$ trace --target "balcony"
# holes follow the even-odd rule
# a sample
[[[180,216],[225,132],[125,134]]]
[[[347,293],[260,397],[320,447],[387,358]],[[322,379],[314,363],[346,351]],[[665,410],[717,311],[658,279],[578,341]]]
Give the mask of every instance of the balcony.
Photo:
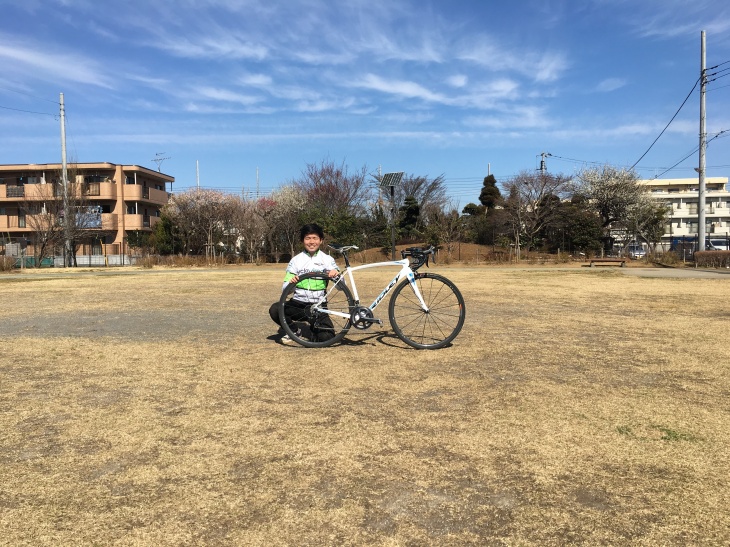
[[[95,198],[101,200],[116,200],[117,194],[117,185],[111,182],[86,182],[81,186],[82,192],[85,197]]]
[[[125,214],[125,230],[141,230],[150,229],[154,222],[151,221],[151,217],[149,215],[135,214]]]
[[[102,213],[101,216],[102,230],[117,230],[119,225],[118,220],[118,215],[114,214],[106,213]]]
[[[5,186],[6,192],[6,196],[4,197],[11,198],[21,198],[25,197],[25,188],[24,184],[19,186]]]
[[[168,201],[168,193],[164,191],[139,185],[125,185],[124,190],[124,197],[126,201],[149,201],[158,204],[166,204]]]

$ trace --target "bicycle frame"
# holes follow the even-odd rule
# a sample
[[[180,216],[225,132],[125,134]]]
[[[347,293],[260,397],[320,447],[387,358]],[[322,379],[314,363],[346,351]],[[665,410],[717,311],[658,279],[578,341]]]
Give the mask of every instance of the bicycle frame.
[[[408,258],[396,261],[381,262],[353,267],[347,266],[345,270],[339,277],[348,276],[351,291],[356,302],[359,306],[360,299],[353,273],[357,271],[369,268],[393,266],[401,266],[400,270],[385,288],[368,307],[371,311],[375,309],[390,291],[397,285],[398,281],[404,277],[408,280],[412,289],[424,311],[428,312],[429,310],[417,286],[414,272],[410,267],[410,262]],[[320,308],[316,305],[312,306],[322,313],[348,318],[350,315],[325,308]],[[332,291],[337,289],[337,282],[323,297],[322,301],[326,301],[328,294]]]

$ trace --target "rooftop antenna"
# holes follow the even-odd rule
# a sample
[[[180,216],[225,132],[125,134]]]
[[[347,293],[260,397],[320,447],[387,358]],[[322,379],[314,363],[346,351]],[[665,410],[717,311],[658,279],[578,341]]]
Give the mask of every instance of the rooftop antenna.
[[[157,164],[158,168],[158,172],[161,172],[161,163],[167,159],[170,159],[170,157],[163,157],[164,153],[164,152],[160,153],[156,153],[155,157],[152,161]]]

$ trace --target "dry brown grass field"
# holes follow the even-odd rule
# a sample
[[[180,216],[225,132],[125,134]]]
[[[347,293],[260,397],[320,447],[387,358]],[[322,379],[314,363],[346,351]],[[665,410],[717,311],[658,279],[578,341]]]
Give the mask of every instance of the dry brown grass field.
[[[451,347],[435,351],[415,351],[396,338],[387,324],[387,301],[378,308],[387,325],[350,333],[343,345],[322,349],[281,346],[267,310],[279,291],[283,265],[181,270],[42,271],[0,276],[0,335],[0,545],[567,545],[730,545],[730,371],[730,279],[639,278],[617,268],[522,268],[439,265],[431,269],[454,280],[468,304],[465,326]],[[363,275],[361,293],[368,304],[394,271]]]

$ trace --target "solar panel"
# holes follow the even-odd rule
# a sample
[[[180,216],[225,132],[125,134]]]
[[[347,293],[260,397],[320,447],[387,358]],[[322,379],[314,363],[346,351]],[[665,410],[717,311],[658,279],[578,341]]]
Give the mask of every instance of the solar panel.
[[[401,181],[405,172],[394,172],[392,173],[388,173],[384,174],[380,184],[381,187],[386,187],[397,186]]]

